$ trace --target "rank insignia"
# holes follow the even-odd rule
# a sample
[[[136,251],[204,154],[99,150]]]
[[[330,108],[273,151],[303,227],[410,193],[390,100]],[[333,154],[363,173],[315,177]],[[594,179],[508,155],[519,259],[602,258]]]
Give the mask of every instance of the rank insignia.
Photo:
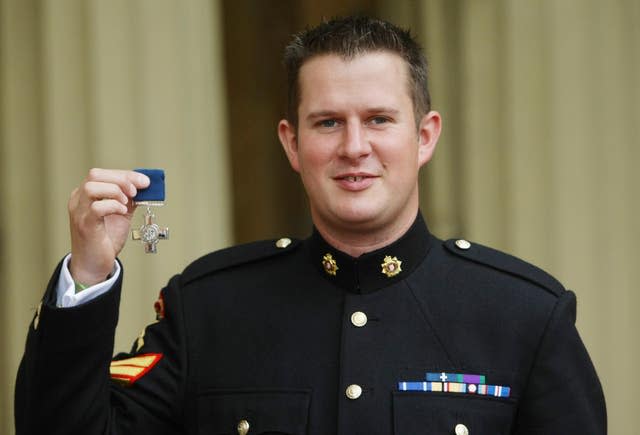
[[[334,276],[336,276],[337,271],[339,268],[337,265],[336,261],[335,261],[330,253],[328,253],[323,256],[322,262],[323,268],[327,274]]]
[[[151,353],[149,354],[143,354],[133,357],[125,359],[112,361],[110,365],[110,375],[111,379],[127,385],[131,385],[146,374],[159,362],[163,355]]]
[[[401,266],[402,262],[397,257],[385,256],[382,264],[381,265],[382,269],[381,272],[385,275],[390,278],[397,275],[402,271]]]

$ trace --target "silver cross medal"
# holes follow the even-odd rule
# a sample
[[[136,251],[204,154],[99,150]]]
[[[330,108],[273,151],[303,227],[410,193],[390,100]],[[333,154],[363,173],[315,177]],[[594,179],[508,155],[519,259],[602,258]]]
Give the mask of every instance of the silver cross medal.
[[[164,170],[160,169],[135,169],[135,171],[145,174],[150,178],[150,184],[146,189],[140,190],[133,200],[136,205],[146,206],[146,211],[144,215],[144,224],[138,229],[132,231],[132,239],[141,241],[144,245],[145,253],[157,253],[157,245],[160,240],[165,240],[169,238],[169,229],[165,227],[161,227],[154,222],[155,214],[151,211],[151,207],[158,207],[164,205],[165,194],[164,181],[165,183]]]
[[[160,227],[152,220],[156,217],[151,210],[151,206],[147,204],[147,208],[144,217],[144,224],[137,230],[132,230],[132,240],[141,240],[144,245],[145,253],[157,253],[157,244],[159,240],[165,240],[169,238],[169,227]]]

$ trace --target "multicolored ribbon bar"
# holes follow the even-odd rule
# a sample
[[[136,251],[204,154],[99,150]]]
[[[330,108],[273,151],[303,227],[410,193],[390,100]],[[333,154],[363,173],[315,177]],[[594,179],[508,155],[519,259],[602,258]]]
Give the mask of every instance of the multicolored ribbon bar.
[[[497,397],[510,397],[510,387],[506,386],[488,385],[477,385],[477,394],[481,395],[485,395]]]
[[[470,374],[450,373],[440,372],[442,373],[426,373],[426,381],[439,382],[452,382],[463,383],[482,384],[486,384],[486,377],[483,375]]]
[[[463,383],[444,382],[443,385],[443,392],[465,393],[467,392],[467,384]]]
[[[446,382],[414,381],[403,381],[398,383],[398,391],[445,392],[467,394],[474,394],[506,398],[510,396],[510,387],[506,386],[479,384],[474,384]]]
[[[410,391],[441,392],[443,387],[442,382],[421,382],[398,382],[398,389],[401,391]]]

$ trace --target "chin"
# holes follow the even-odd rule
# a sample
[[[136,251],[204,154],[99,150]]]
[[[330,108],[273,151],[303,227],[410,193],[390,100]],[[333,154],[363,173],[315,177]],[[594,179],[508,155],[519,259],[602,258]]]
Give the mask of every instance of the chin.
[[[366,224],[374,222],[380,219],[384,212],[384,208],[380,207],[372,207],[370,203],[365,206],[357,207],[352,206],[341,208],[335,211],[334,216],[339,222],[343,222],[351,224]]]

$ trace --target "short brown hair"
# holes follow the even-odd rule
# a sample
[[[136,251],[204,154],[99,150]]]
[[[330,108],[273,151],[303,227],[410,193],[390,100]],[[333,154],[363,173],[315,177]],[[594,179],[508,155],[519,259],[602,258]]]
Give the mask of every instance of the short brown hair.
[[[427,80],[427,61],[420,46],[408,30],[402,29],[390,23],[364,16],[350,16],[330,20],[296,34],[285,48],[283,60],[287,71],[288,85],[287,118],[293,125],[297,126],[297,112],[300,101],[299,72],[304,63],[314,57],[327,54],[336,54],[345,59],[350,59],[363,54],[379,51],[386,51],[398,54],[409,65],[410,93],[413,101],[416,124],[430,109],[431,104]]]

